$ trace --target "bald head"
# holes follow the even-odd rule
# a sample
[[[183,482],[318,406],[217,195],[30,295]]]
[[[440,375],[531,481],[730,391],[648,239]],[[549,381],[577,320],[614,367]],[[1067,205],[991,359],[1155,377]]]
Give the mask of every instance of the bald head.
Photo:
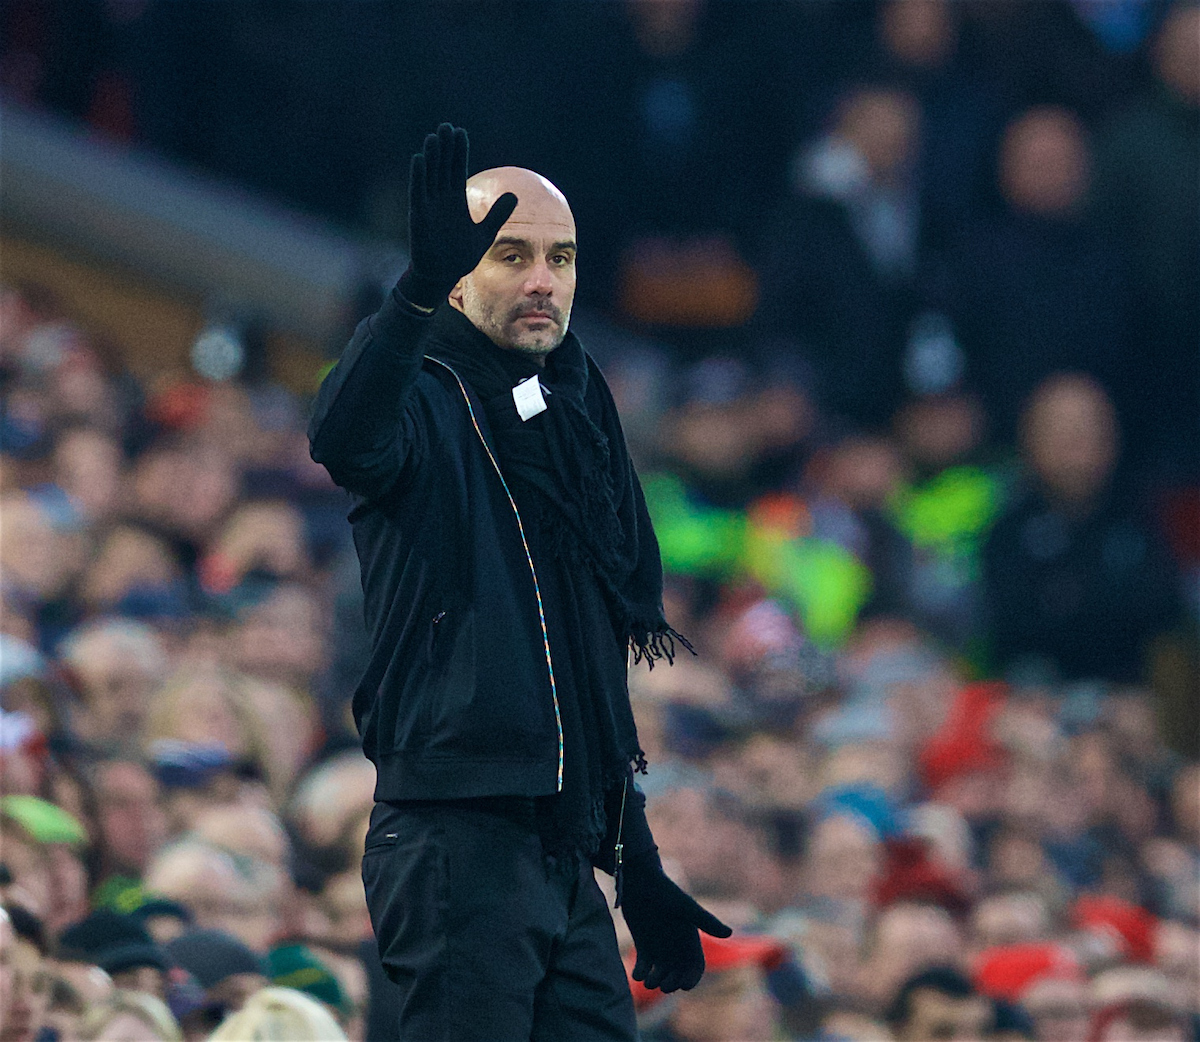
[[[544,176],[520,167],[499,167],[479,172],[467,180],[467,200],[472,219],[479,224],[502,195],[512,192],[518,199],[516,207],[475,269],[461,279],[449,295],[450,302],[499,347],[520,352],[540,363],[560,344],[567,330],[575,289],[576,228],[573,215],[564,194]]]
[[[518,200],[516,209],[501,231],[501,236],[511,226],[548,220],[570,229],[570,238],[575,236],[575,222],[567,199],[554,184],[542,175],[526,168],[507,166],[480,171],[467,180],[467,198],[471,216],[478,224],[500,196],[507,192],[515,194]]]

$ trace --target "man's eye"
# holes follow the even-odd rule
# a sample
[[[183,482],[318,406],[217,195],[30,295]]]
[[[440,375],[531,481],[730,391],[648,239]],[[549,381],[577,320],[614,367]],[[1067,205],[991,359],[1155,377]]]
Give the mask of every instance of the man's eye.
[[[507,263],[512,263],[520,260],[520,255],[515,253],[510,253],[504,255],[502,259]]]

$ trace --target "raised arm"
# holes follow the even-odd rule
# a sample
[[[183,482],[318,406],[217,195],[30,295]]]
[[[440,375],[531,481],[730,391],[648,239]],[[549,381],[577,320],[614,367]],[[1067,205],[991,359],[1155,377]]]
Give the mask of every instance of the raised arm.
[[[410,265],[377,313],[362,322],[318,393],[308,431],[312,458],[326,467],[336,483],[360,495],[373,498],[390,490],[402,476],[417,437],[406,419],[408,400],[421,366],[421,343],[430,317],[461,277],[474,269],[516,207],[517,199],[511,192],[501,196],[478,225],[470,217],[466,195],[468,144],[466,131],[443,123],[412,159],[409,190]]]

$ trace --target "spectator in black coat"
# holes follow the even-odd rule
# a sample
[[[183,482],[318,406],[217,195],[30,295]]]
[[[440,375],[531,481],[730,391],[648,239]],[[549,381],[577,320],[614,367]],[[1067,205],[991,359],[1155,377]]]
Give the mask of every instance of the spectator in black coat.
[[[789,345],[814,368],[819,396],[832,413],[860,424],[883,424],[897,404],[901,390],[900,359],[913,311],[913,280],[916,271],[920,209],[914,164],[921,119],[919,103],[908,90],[862,83],[843,94],[829,133],[801,149],[794,165],[794,195],[784,206],[766,243],[762,265],[762,300],[755,323],[764,342]]]
[[[1082,374],[1056,374],[1040,384],[1022,418],[1023,451],[1029,471],[1029,486],[993,530],[984,548],[984,573],[996,665],[1006,670],[1071,680],[1098,679],[1125,684],[1145,679],[1147,656],[1154,638],[1171,630],[1181,618],[1177,582],[1171,561],[1155,530],[1141,518],[1137,504],[1120,495],[1113,481],[1119,433],[1112,403],[1096,381]]]
[[[1089,146],[1077,115],[1063,107],[1032,107],[1008,124],[1000,148],[998,182],[1006,207],[994,218],[977,222],[950,253],[933,293],[950,317],[965,354],[969,376],[991,406],[998,434],[1012,435],[1020,407],[1041,380],[1060,369],[1084,370],[1099,379],[1110,392],[1123,384],[1122,364],[1129,356],[1131,317],[1130,296],[1123,261],[1115,247],[1097,232],[1086,216],[1091,164]]]
[[[1200,141],[1200,4],[1177,5],[1162,27],[1152,52],[1156,83],[1117,113],[1099,132],[1097,143],[1096,213],[1130,257],[1136,297],[1136,355],[1140,362],[1133,376],[1130,441],[1137,462],[1171,478],[1200,476],[1200,438],[1180,436],[1180,430],[1194,430],[1200,411]]]

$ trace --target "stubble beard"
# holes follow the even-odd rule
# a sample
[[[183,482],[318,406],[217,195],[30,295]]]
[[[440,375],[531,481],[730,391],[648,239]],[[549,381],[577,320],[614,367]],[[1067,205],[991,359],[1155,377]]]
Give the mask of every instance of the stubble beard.
[[[498,308],[487,306],[477,299],[472,302],[469,298],[464,301],[468,318],[500,348],[513,351],[534,359],[543,359],[560,345],[565,336],[569,314],[550,301],[537,299],[525,302],[502,313]],[[529,329],[518,326],[519,320],[528,312],[545,312],[551,319],[543,328]]]

